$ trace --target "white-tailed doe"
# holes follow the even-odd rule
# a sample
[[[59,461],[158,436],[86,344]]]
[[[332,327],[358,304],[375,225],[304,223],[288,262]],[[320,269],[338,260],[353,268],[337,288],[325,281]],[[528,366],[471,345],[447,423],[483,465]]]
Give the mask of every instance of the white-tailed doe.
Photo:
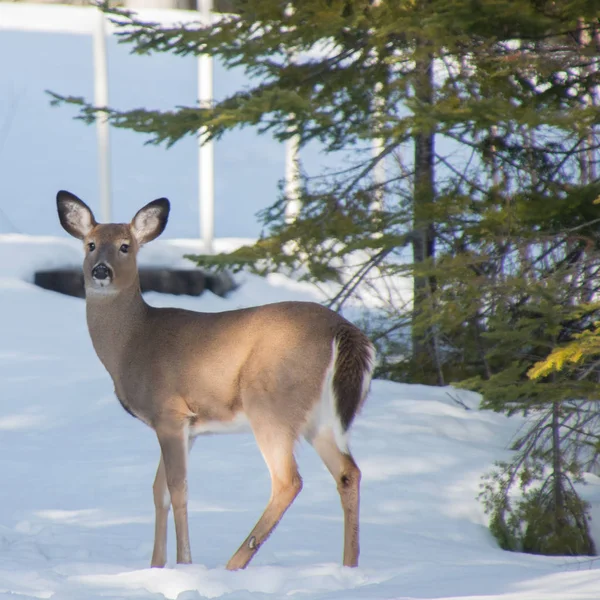
[[[118,398],[125,410],[154,429],[162,452],[153,488],[156,513],[154,547],[151,566],[165,566],[168,511],[173,504],[178,563],[191,563],[187,508],[187,455],[196,435],[233,430],[245,422],[250,426],[271,476],[271,496],[267,507],[250,534],[226,565],[228,569],[245,568],[301,490],[302,483],[294,457],[294,444],[303,435],[316,450],[336,481],[344,513],[343,565],[357,566],[359,551],[359,494],[360,472],[347,447],[347,433],[368,392],[374,361],[374,347],[359,329],[334,312],[315,303],[287,302],[219,313],[202,313],[172,308],[152,308],[141,296],[136,256],[141,246],[160,235],[168,222],[169,202],[164,198],[153,201],[137,212],[130,224],[98,224],[87,205],[67,191],[57,193],[58,215],[65,231],[84,242],[85,258],[83,263],[88,328],[96,352],[112,378]]]

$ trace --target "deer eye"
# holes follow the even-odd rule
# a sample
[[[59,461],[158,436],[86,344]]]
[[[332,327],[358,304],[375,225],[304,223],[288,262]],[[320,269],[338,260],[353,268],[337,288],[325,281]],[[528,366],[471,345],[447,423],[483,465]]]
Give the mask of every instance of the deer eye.
[[[120,252],[127,254],[129,250],[129,244],[122,244],[120,247]]]
[[[94,242],[90,242],[89,244],[88,242],[88,248],[90,252],[94,251],[96,247],[96,246]]]

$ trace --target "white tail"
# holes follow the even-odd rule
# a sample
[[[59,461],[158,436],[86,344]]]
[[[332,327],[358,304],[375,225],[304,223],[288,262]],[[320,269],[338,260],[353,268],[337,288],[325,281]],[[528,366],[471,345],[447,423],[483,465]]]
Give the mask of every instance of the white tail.
[[[75,196],[62,190],[57,196],[58,215],[65,231],[83,241],[86,253],[83,265],[88,327],[95,350],[114,381],[116,395],[125,409],[155,430],[162,451],[154,485],[156,517],[152,566],[161,567],[166,563],[167,518],[171,504],[174,512],[178,563],[191,563],[187,510],[187,455],[195,437],[203,433],[234,430],[246,422],[251,428],[270,473],[272,489],[268,505],[252,531],[227,564],[228,569],[245,568],[303,487],[293,454],[295,442],[302,436],[314,447],[337,482],[344,514],[343,565],[357,566],[359,551],[359,470],[347,447],[347,432],[367,395],[374,363],[374,348],[360,330],[333,311],[314,303],[287,302],[234,311],[206,314],[177,309],[161,309],[148,306],[141,296],[136,258],[139,248],[162,233],[168,220],[169,202],[165,199],[154,200],[139,211],[130,224],[98,224],[89,208]]]

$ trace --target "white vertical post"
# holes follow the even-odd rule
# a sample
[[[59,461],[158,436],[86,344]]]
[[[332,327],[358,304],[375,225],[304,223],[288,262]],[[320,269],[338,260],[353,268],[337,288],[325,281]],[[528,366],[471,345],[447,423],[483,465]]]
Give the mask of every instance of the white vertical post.
[[[299,154],[300,136],[294,135],[286,140],[285,145],[285,182],[284,191],[286,199],[285,216],[285,221],[289,224],[294,222],[298,215],[301,209],[300,190],[300,177]],[[294,13],[294,8],[292,3],[288,3],[284,10],[286,17],[291,18]],[[287,55],[288,60],[291,64],[294,60],[295,55],[293,51],[289,51]]]
[[[291,223],[296,219],[301,207],[299,177],[300,179],[299,166],[299,136],[295,135],[286,140],[285,145],[285,186],[284,190],[287,201],[285,211],[285,219],[287,223]]]
[[[377,211],[382,210],[384,193],[383,186],[386,180],[385,167],[385,163],[384,159],[380,159],[374,167],[373,170],[373,184],[375,188],[374,201],[371,206],[372,211]],[[372,145],[372,152],[374,158],[380,155],[384,150],[384,145],[383,140],[379,138],[374,138]]]
[[[385,161],[381,158],[374,166],[372,173],[373,186],[375,187],[374,200],[371,205],[371,210],[376,211],[382,210],[384,193],[383,186],[386,180],[385,165]],[[383,100],[380,94],[382,88],[382,84],[378,83],[375,88],[375,94],[373,110],[375,119],[380,116],[383,105]],[[375,137],[372,141],[372,153],[373,159],[381,155],[385,148],[384,139]]]
[[[206,131],[202,128],[198,133],[199,153],[198,157],[199,163],[198,173],[199,179],[199,211],[200,231],[205,254],[213,254],[214,250],[213,244],[214,236],[214,153],[212,141],[206,141]],[[198,56],[198,97],[200,108],[206,108],[212,106],[213,98],[213,80],[212,57],[206,54]],[[203,26],[211,23],[213,0],[197,0],[197,7],[201,15]]]
[[[108,106],[108,79],[105,14],[98,8],[95,15],[95,24],[93,36],[94,80],[94,106],[103,108]],[[105,115],[96,115],[98,168],[100,195],[101,218],[105,222],[111,222],[111,181],[110,162],[109,123]]]

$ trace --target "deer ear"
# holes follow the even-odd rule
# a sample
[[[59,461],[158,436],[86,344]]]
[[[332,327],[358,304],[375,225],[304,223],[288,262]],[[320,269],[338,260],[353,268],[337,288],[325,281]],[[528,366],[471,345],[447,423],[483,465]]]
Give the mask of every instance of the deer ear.
[[[161,198],[151,202],[138,211],[132,221],[131,226],[133,232],[140,246],[153,240],[159,236],[164,230],[167,224],[170,208],[170,202],[165,198]]]
[[[56,201],[58,213],[61,225],[69,234],[81,240],[84,239],[97,223],[92,212],[86,204],[73,194],[67,191],[62,190],[57,193]]]

